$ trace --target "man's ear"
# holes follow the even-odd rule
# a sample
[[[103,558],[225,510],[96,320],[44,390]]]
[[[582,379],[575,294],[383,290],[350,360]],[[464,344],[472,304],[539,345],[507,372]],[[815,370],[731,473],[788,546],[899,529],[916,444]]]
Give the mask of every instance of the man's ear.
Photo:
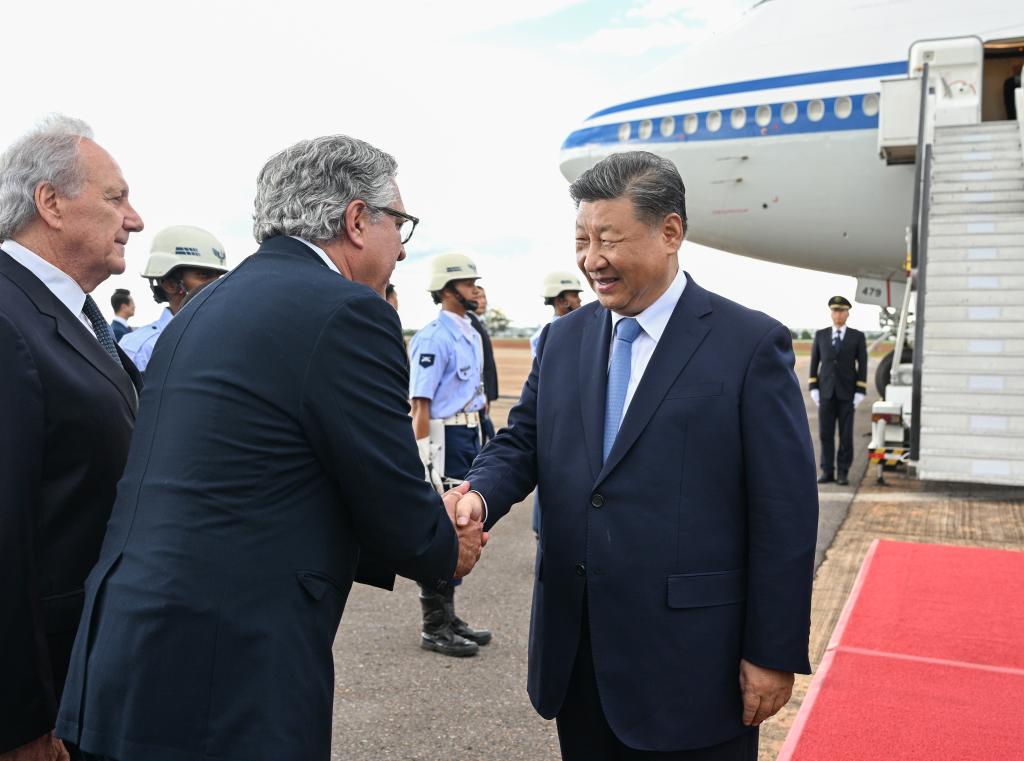
[[[365,247],[366,243],[365,237],[367,228],[370,223],[369,208],[364,201],[357,199],[349,203],[344,213],[344,227],[346,235],[354,247],[361,250]]]
[[[63,217],[61,211],[60,197],[51,183],[41,182],[35,188],[34,197],[36,212],[48,227],[55,229],[63,229]]]
[[[685,226],[680,215],[675,212],[666,216],[662,224],[662,234],[666,245],[676,251],[682,244],[685,236]]]

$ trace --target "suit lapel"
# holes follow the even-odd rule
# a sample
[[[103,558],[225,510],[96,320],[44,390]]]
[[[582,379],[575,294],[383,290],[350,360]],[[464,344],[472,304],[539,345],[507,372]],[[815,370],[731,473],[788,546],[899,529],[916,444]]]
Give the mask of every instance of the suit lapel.
[[[602,465],[603,429],[611,330],[610,312],[602,307],[596,306],[594,314],[587,320],[580,343],[579,378],[580,402],[587,459],[592,478],[596,479]]]
[[[695,284],[687,275],[687,285],[646,368],[628,408],[608,457],[596,480],[600,482],[615,467],[641,434],[671,386],[711,329],[700,320],[711,311],[710,300],[706,291]]]
[[[38,278],[12,258],[5,254],[0,256],[0,269],[18,285],[33,302],[38,310],[54,320],[60,337],[118,389],[134,415],[137,410],[137,390],[125,368],[117,366],[86,327],[66,308]]]

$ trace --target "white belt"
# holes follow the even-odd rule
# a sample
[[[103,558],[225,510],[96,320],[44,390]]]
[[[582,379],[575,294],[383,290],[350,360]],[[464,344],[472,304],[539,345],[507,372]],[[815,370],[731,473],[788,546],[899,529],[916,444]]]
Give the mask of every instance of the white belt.
[[[444,426],[461,426],[475,428],[479,426],[479,415],[477,411],[469,412],[463,412],[459,411],[454,415],[443,420]]]

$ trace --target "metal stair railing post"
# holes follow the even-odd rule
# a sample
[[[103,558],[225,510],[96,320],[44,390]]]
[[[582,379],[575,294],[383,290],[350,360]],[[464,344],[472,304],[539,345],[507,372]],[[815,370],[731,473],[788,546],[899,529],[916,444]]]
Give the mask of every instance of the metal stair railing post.
[[[915,333],[913,352],[912,396],[911,407],[911,442],[909,458],[912,462],[918,462],[920,457],[921,401],[925,306],[925,270],[924,255],[926,246],[922,246],[922,226],[926,232],[929,205],[931,160],[931,145],[926,142],[926,130],[928,113],[929,65],[925,63],[922,70],[918,136],[915,177],[915,191],[913,208],[911,249],[912,283],[916,286]],[[902,358],[894,356],[894,363]]]

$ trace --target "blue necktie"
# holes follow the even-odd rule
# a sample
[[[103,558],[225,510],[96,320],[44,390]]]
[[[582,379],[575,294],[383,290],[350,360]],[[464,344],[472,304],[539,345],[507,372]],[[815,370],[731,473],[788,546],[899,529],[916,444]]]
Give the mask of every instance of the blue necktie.
[[[616,437],[621,423],[626,395],[630,380],[632,343],[639,335],[642,329],[636,319],[627,317],[618,321],[612,349],[612,356],[608,374],[603,445],[603,461],[607,459]]]
[[[122,364],[118,354],[111,329],[103,317],[98,307],[90,295],[86,295],[83,312],[92,325],[98,341],[102,347],[121,368]]]
[[[841,342],[841,334],[839,331],[835,331],[833,339],[833,347],[835,352],[838,353],[840,348]]]

